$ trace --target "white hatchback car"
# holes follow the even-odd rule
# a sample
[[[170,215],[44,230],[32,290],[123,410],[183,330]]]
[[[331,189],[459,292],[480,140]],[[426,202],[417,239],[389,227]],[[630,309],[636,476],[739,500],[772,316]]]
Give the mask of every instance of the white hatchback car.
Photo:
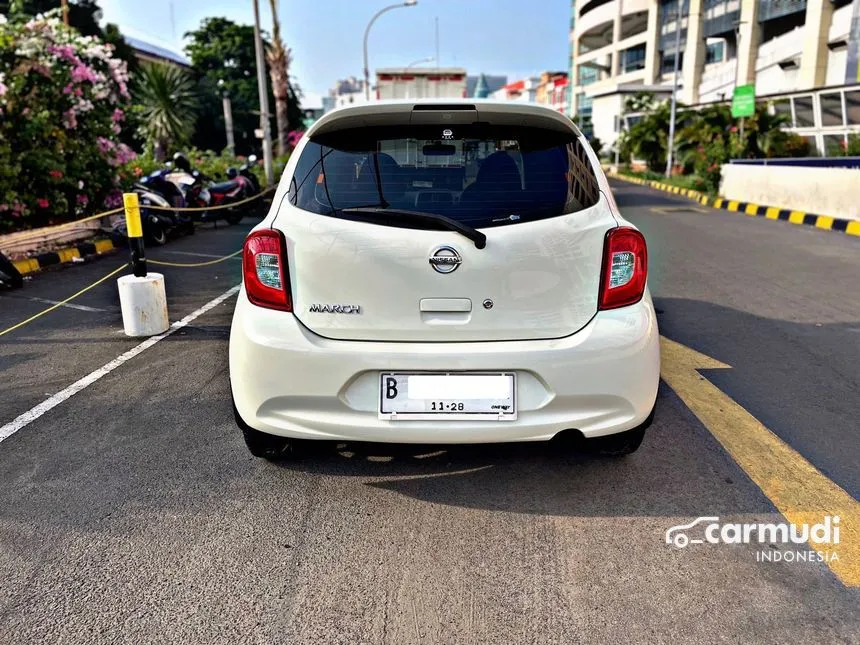
[[[285,457],[306,439],[408,443],[462,443],[542,441],[570,430],[609,455],[635,451],[653,417],[659,377],[658,323],[647,287],[647,251],[643,236],[621,217],[595,154],[568,117],[538,105],[448,100],[441,102],[385,102],[333,111],[315,123],[292,154],[267,217],[250,233],[244,245],[243,282],[233,318],[229,349],[230,377],[236,418],[252,454],[267,458]]]

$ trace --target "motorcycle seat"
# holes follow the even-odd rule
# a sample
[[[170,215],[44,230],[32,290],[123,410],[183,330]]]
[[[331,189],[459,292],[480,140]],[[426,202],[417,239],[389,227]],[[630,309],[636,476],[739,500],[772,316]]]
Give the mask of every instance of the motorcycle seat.
[[[241,188],[241,183],[237,181],[228,181],[211,185],[207,188],[210,192],[219,193],[229,193]]]

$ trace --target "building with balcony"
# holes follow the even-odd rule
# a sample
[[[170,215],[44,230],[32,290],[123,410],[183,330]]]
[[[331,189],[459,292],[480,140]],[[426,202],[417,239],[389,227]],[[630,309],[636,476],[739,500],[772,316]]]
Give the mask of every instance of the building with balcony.
[[[808,138],[822,155],[842,144],[850,132],[860,132],[860,81],[857,62],[857,43],[860,33],[860,0],[750,0],[573,0],[570,36],[570,113],[585,133],[599,138],[604,144],[613,145],[625,121],[624,108],[627,96],[646,90],[668,98],[672,89],[677,50],[679,101],[691,106],[730,100],[736,85],[755,84],[757,100],[789,115],[791,129]]]

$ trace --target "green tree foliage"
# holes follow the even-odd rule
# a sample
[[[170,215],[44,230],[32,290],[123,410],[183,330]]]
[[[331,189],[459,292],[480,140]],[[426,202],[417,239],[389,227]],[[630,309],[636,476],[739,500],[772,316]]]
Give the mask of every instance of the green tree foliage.
[[[664,171],[667,160],[667,151],[670,114],[670,105],[665,102],[654,105],[650,112],[647,112],[622,135],[620,144],[623,154],[645,161],[649,169],[655,172]],[[679,121],[683,120],[684,116],[679,106],[677,117]]]
[[[135,80],[134,95],[141,129],[147,143],[154,151],[157,160],[164,160],[169,150],[188,144],[194,131],[194,124],[197,107],[196,85],[190,73],[174,65],[163,63],[151,63],[142,65]]]
[[[732,118],[730,106],[714,104],[697,110],[688,110],[680,105],[676,117],[675,158],[685,173],[693,173],[697,178],[699,188],[715,193],[719,188],[721,165],[734,158],[804,157],[809,154],[809,146],[805,139],[784,129],[787,123],[786,115],[770,113],[766,105],[757,106],[755,115],[745,120],[742,133],[737,119]],[[645,161],[650,171],[661,172],[665,170],[670,111],[669,102],[658,103],[652,95],[641,93],[627,99],[626,108],[627,113],[642,113],[641,118],[620,138],[621,156],[627,161],[630,157]]]
[[[226,139],[222,103],[222,91],[226,92],[231,100],[237,153],[244,154],[259,152],[259,143],[254,134],[260,123],[253,26],[237,24],[225,18],[206,18],[198,29],[184,35],[191,40],[185,50],[192,63],[192,71],[199,87],[200,109],[192,142],[199,148],[221,150],[226,146]],[[299,90],[294,84],[290,86],[289,101],[289,123],[298,124],[302,122]],[[270,89],[269,104],[273,117],[275,102],[274,96]],[[272,132],[276,130],[272,122]],[[219,87],[219,80],[224,83]]]

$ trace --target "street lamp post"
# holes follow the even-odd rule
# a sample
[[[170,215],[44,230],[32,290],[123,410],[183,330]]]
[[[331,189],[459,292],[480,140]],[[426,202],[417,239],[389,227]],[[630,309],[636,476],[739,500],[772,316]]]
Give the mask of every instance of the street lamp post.
[[[363,47],[364,63],[364,78],[366,101],[370,101],[369,69],[368,58],[368,37],[370,29],[376,20],[384,13],[391,10],[402,7],[409,7],[417,5],[417,0],[405,0],[404,2],[388,6],[380,10],[372,17],[367,26],[364,33]]]
[[[670,118],[667,157],[667,164],[665,174],[667,178],[671,177],[673,161],[673,155],[675,128],[679,65],[680,43],[681,24],[682,14],[682,6],[683,0],[677,0],[676,26],[674,66],[673,73],[673,88],[671,98]]]

